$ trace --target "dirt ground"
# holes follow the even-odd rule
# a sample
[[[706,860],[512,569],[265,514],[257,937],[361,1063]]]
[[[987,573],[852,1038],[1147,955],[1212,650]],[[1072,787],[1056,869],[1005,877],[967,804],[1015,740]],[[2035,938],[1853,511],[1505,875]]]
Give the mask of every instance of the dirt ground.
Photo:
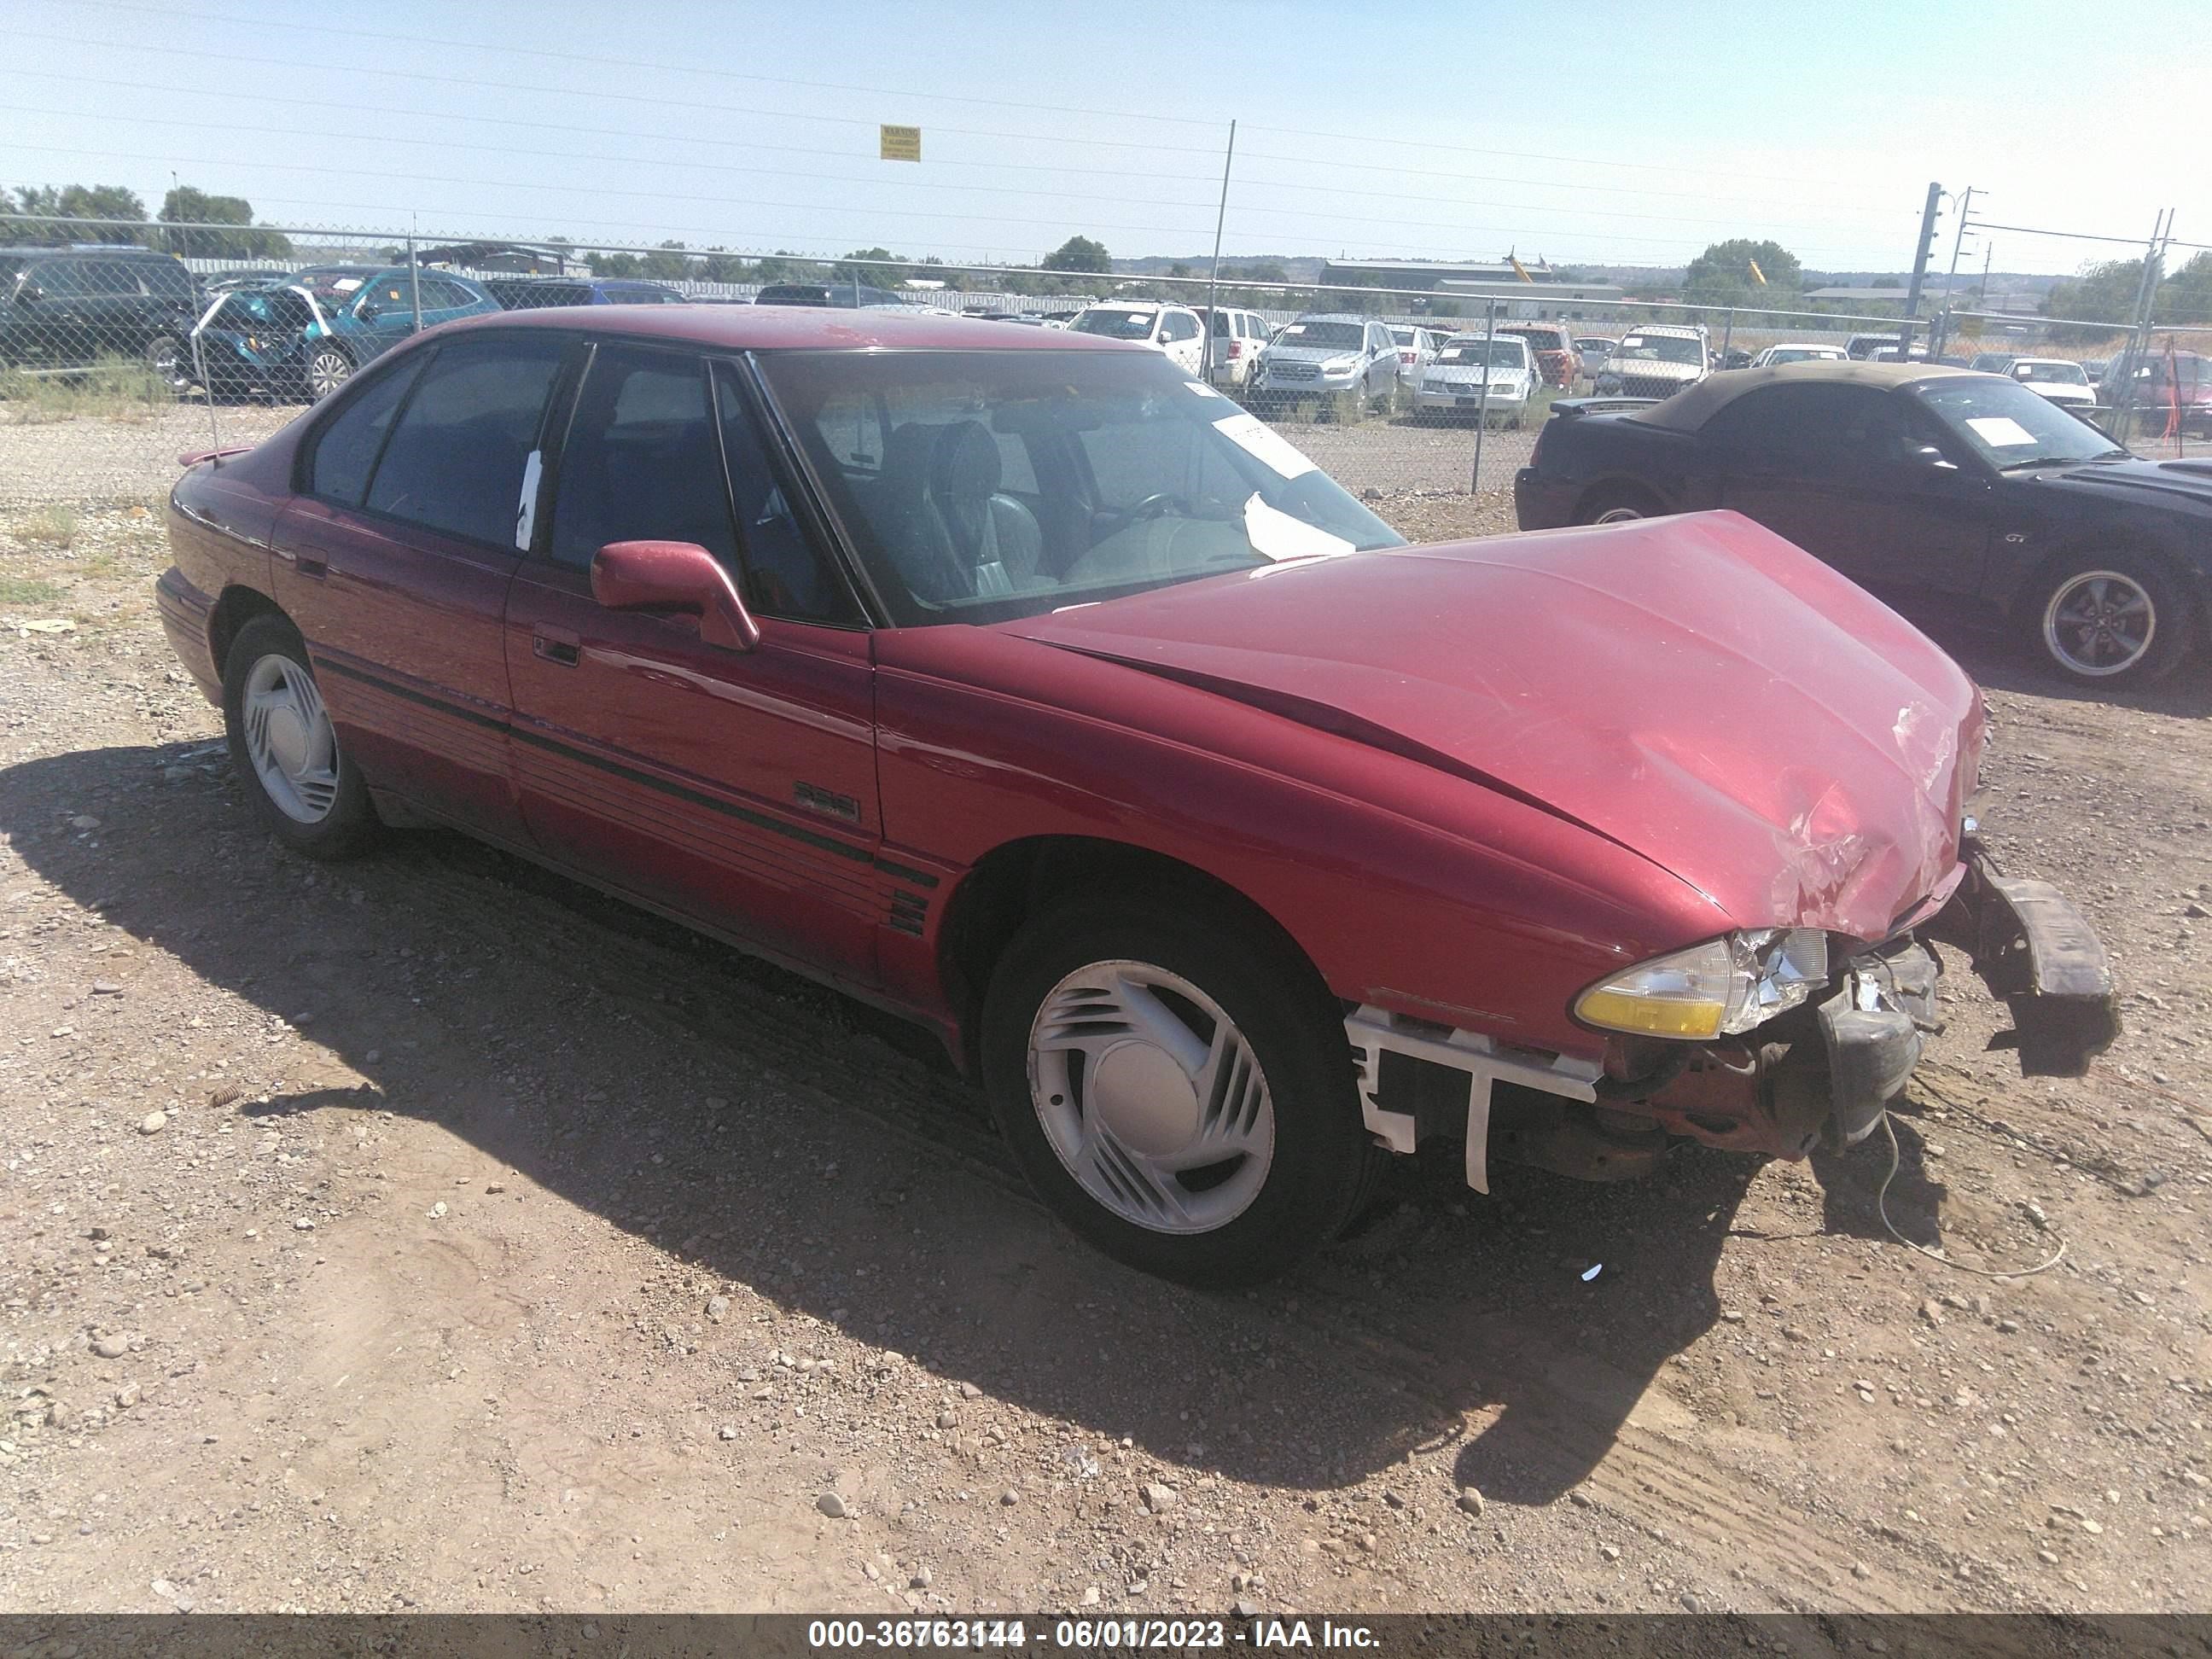
[[[282,856],[250,824],[210,710],[171,663],[150,598],[166,557],[158,513],[127,504],[33,514],[46,457],[95,453],[76,498],[147,501],[161,475],[108,471],[84,424],[0,435],[0,1607],[9,1610],[677,1609],[2185,1609],[2208,1602],[2206,1216],[2212,1208],[2212,689],[2203,678],[2132,699],[2059,692],[1986,643],[1946,637],[1987,684],[1996,728],[1979,811],[2010,865],[2069,890],[2119,957],[2130,1030],[2087,1079],[2028,1084],[1987,1042],[2002,1020],[1970,977],[1949,980],[1950,1028],[1896,1121],[1904,1155],[1888,1208],[1905,1231],[1978,1265],[2065,1259],[2037,1278],[1988,1282],[1895,1245],[1874,1212],[1886,1144],[1798,1166],[1688,1150],[1646,1182],[1598,1188],[1509,1168],[1485,1201],[1444,1162],[1403,1166],[1364,1230],[1273,1288],[1219,1300],[1140,1279],[1079,1247],[1024,1194],[973,1096],[910,1030],[453,837],[416,834],[337,870]],[[1431,496],[1377,504],[1420,537],[1508,527],[1501,500]]]

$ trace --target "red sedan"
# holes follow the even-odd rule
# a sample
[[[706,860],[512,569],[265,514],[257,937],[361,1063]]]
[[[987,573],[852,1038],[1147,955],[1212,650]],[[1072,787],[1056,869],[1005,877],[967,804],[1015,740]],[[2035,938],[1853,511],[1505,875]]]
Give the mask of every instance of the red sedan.
[[[1864,1135],[1905,1082],[1934,1023],[1934,933],[1956,939],[2013,1005],[2031,1069],[2078,1071],[2115,1029],[2102,948],[2054,891],[1994,872],[1962,817],[1984,735],[1978,695],[1948,658],[1885,607],[1776,536],[1730,513],[1414,550],[1273,432],[1153,351],[1078,336],[896,314],[664,307],[514,313],[428,331],[256,450],[194,462],[173,492],[161,612],[179,658],[223,710],[239,773],[277,842],[316,858],[355,852],[383,826],[454,825],[927,1024],[982,1087],[1036,1187],[1079,1232],[1128,1262],[1194,1282],[1243,1283],[1284,1268],[1353,1215],[1382,1158],[1433,1135],[1464,1139],[1469,1182],[1486,1192],[1493,1157],[1601,1178],[1644,1169],[1681,1138],[1790,1158]]]

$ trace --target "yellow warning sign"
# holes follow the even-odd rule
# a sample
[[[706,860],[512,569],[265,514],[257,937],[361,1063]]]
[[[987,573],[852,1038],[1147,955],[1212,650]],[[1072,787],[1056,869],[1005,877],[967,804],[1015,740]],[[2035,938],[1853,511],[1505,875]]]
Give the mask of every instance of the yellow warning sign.
[[[883,125],[879,126],[880,140],[880,159],[918,162],[921,158],[921,130],[917,126]]]

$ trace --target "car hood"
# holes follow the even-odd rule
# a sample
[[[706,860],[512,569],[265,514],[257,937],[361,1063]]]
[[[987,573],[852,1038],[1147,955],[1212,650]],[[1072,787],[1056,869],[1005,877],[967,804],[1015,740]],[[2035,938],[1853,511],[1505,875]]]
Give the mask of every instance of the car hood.
[[[2187,502],[2212,512],[2212,458],[2188,458],[2154,460],[2140,458],[2037,470],[2027,475],[2035,485],[2045,488],[2057,487],[2108,499],[2114,496],[2132,497],[2155,506],[2177,506]]]
[[[1714,513],[1283,564],[1000,625],[1009,633],[1191,685],[1506,794],[1627,848],[1705,894],[1735,926],[1802,925],[1882,939],[1955,878],[1959,816],[1978,768],[1983,731],[1978,693],[1955,665],[1896,614],[1778,537],[1734,513]]]
[[[1654,359],[1612,357],[1602,365],[1601,372],[1623,378],[1695,380],[1701,377],[1705,371],[1698,365]]]
[[[2032,391],[2051,401],[2092,404],[2095,401],[2095,390],[2089,386],[2063,382],[2043,382],[2026,381],[2021,383]]]

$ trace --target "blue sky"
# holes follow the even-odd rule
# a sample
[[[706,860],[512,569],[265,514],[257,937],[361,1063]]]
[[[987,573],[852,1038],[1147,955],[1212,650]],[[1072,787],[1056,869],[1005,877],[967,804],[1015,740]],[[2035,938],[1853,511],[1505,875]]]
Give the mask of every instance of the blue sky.
[[[413,0],[315,9],[262,0],[1,0],[0,183],[124,182],[155,204],[172,179],[248,198],[268,222],[520,235],[836,252],[872,244],[952,259],[1030,258],[1080,232],[1123,254],[1199,252],[1211,246],[1229,119],[1240,122],[1224,244],[1227,252],[1494,258],[1510,248],[1563,262],[1679,264],[1723,236],[1771,236],[1816,269],[1894,269],[1908,263],[1926,183],[1981,186],[1992,221],[2139,236],[2172,204],[2180,237],[2212,242],[2212,183],[2189,155],[2212,127],[2212,10],[2203,0],[2106,6],[1695,0],[1668,8],[1607,0],[1541,9],[1492,3],[1048,5],[1006,0],[793,6],[555,0],[468,9]],[[2059,272],[2122,248],[1990,231],[1998,269]],[[924,129],[920,166],[876,159],[879,122]]]

